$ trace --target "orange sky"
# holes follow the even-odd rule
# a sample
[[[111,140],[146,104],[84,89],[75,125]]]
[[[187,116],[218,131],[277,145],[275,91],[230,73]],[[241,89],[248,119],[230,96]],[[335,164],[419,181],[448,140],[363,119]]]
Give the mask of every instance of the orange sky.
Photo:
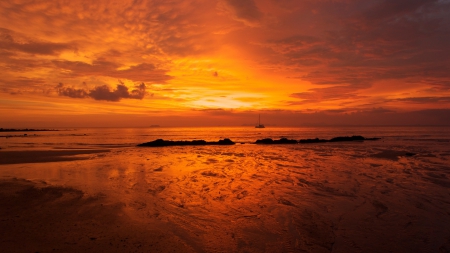
[[[450,125],[450,0],[200,0],[178,1],[124,0],[116,1],[10,0],[0,2],[0,127],[145,126],[156,124],[167,126],[201,126],[254,124],[260,112],[266,125],[370,124],[393,125],[411,124]]]

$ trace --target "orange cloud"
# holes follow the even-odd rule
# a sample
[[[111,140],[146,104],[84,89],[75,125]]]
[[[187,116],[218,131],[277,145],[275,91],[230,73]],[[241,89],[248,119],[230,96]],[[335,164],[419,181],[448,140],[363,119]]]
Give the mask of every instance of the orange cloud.
[[[257,26],[262,19],[263,15],[257,6],[255,0],[222,0],[219,6],[224,9],[224,11],[234,19],[242,22],[247,25],[252,26]]]

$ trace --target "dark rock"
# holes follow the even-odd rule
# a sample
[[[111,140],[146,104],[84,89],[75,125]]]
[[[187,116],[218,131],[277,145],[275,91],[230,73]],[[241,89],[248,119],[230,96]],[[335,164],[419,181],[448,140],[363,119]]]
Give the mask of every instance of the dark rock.
[[[329,140],[329,142],[334,142],[351,141],[364,141],[365,139],[364,137],[360,136],[354,136],[350,137],[347,136],[343,137],[336,137]]]
[[[207,142],[204,140],[181,141],[171,141],[160,139],[158,139],[153,141],[145,143],[139,144],[137,146],[151,147],[155,147],[176,146],[191,146],[212,145],[234,145],[235,143],[229,139],[220,140],[217,142]]]
[[[303,139],[298,142],[301,143],[315,143],[334,142],[338,142],[357,141],[374,140],[378,140],[382,138],[366,138],[362,136],[350,136],[352,137],[346,136],[342,137],[342,136],[340,137],[335,137],[329,140],[321,139],[317,138],[313,139]]]
[[[234,145],[235,143],[229,139],[227,137],[226,139],[220,140],[219,140],[217,144],[220,145]]]
[[[303,139],[299,140],[299,143],[316,143],[327,142],[329,141],[322,139],[317,138],[313,139]]]
[[[255,143],[258,144],[273,144],[274,141],[270,138],[264,138],[266,139],[261,139],[256,141]]]
[[[194,140],[190,142],[188,141],[181,141],[183,145],[205,145],[208,143],[204,140]]]
[[[296,144],[298,143],[297,140],[289,139],[285,138],[282,138],[273,142],[277,143],[275,144]]]
[[[295,144],[299,143],[297,141],[292,139],[282,138],[278,140],[272,140],[271,138],[267,138],[265,139],[261,139],[256,141],[255,143],[258,144]]]

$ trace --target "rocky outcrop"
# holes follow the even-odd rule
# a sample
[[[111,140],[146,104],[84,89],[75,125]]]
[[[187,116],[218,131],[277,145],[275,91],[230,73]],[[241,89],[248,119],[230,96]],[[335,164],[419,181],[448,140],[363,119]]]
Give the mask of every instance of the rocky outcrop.
[[[181,141],[172,141],[160,139],[158,139],[153,141],[140,144],[136,145],[138,146],[145,147],[154,147],[175,146],[194,146],[215,145],[234,145],[235,143],[229,139],[224,139],[217,142],[208,142],[204,140]]]
[[[315,143],[334,142],[342,142],[355,141],[359,141],[378,140],[382,138],[366,138],[362,136],[341,136],[339,137],[335,137],[329,140],[316,138],[314,139],[303,139],[298,142],[301,143]]]
[[[302,139],[298,141],[293,139],[281,138],[277,140],[274,140],[270,138],[266,138],[257,140],[254,144],[297,144],[318,143],[337,142],[360,141],[373,140],[377,140],[381,138],[365,138],[361,136],[345,136],[343,137],[335,137],[329,140],[316,138],[314,139]],[[204,140],[180,141],[174,141],[159,139],[153,141],[140,144],[136,146],[147,147],[154,147],[177,146],[195,146],[218,145],[233,145],[236,143],[229,139],[225,139],[215,142],[208,142]]]
[[[299,143],[297,141],[292,139],[282,138],[278,140],[274,140],[270,138],[266,138],[264,139],[258,140],[254,143],[257,144],[295,144]]]

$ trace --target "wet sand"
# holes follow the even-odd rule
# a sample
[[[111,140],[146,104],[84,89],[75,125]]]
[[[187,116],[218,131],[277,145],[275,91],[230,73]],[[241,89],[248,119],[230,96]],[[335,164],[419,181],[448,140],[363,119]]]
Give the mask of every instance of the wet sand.
[[[182,242],[178,237],[163,229],[162,225],[155,222],[143,224],[131,221],[123,209],[124,203],[109,203],[101,196],[84,196],[83,192],[77,189],[46,185],[45,183],[35,182],[20,179],[0,180],[0,220],[1,224],[0,235],[0,245],[3,252],[195,252],[192,248]]]
[[[1,231],[0,248],[17,249],[10,252],[49,252],[53,250],[69,252],[87,251],[92,252],[450,252],[450,204],[449,149],[426,147],[387,146],[382,143],[354,143],[343,145],[332,144],[320,145],[290,145],[265,147],[256,145],[240,145],[228,147],[170,147],[154,149],[131,148],[115,149],[109,152],[88,154],[86,159],[60,162],[0,165],[0,187],[1,204],[0,211]]]

